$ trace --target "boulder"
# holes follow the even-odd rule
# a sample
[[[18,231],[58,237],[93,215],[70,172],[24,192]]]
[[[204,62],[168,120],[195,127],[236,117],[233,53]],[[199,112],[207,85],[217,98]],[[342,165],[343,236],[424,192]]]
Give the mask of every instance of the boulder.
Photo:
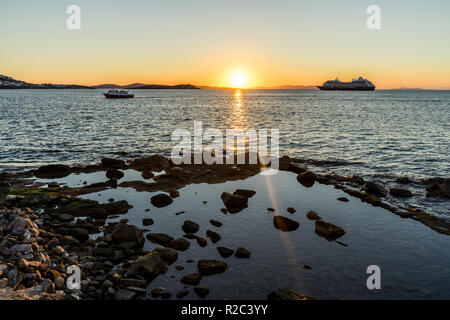
[[[308,296],[294,292],[293,290],[287,289],[280,289],[273,291],[267,296],[268,300],[312,300],[312,298]]]
[[[251,253],[248,249],[241,247],[240,247],[236,250],[235,255],[235,257],[240,258],[249,258],[251,254]]]
[[[180,281],[185,284],[190,285],[198,285],[202,277],[203,276],[197,273],[192,273],[194,274],[188,274],[183,276]]]
[[[299,223],[291,219],[278,215],[273,218],[273,223],[275,227],[276,228],[282,231],[287,232],[293,231],[297,229],[299,227]]]
[[[146,278],[150,277],[154,277],[167,271],[168,265],[162,258],[160,254],[156,251],[153,251],[141,257],[134,261],[130,266],[128,270],[128,275],[131,276],[137,275]]]
[[[364,187],[365,191],[371,194],[382,196],[386,196],[387,195],[387,191],[381,186],[373,182],[369,181],[367,181]]]
[[[102,165],[106,167],[119,167],[125,165],[125,161],[124,160],[109,158],[105,157],[101,159],[101,161]]]
[[[287,211],[292,214],[296,212],[296,210],[294,208],[290,207],[286,209],[288,210]]]
[[[226,258],[230,256],[234,253],[234,250],[230,249],[226,247],[217,247],[217,249],[220,254],[223,258]]]
[[[158,252],[162,259],[168,263],[169,265],[176,261],[178,257],[178,254],[176,250],[172,248],[162,247],[152,250]]]
[[[59,164],[55,164],[53,165],[49,165],[43,166],[37,169],[34,173],[34,175],[38,178],[44,178],[48,179],[59,178],[65,177],[71,174],[71,170],[69,166]]]
[[[244,196],[240,195],[231,195],[230,193],[224,192],[221,196],[221,198],[225,205],[229,213],[237,213],[244,209],[248,207],[248,198]]]
[[[212,219],[208,221],[214,226],[217,227],[221,227],[223,225],[222,222],[215,220]]]
[[[315,223],[315,230],[316,234],[325,238],[330,241],[336,240],[338,238],[345,234],[345,230],[340,227],[330,223],[321,220],[317,220]]]
[[[187,240],[183,238],[177,238],[179,239],[172,240],[167,246],[174,249],[181,251],[183,251],[187,250],[190,246],[190,242]]]
[[[336,199],[339,201],[344,202],[349,202],[349,199],[345,197],[340,197]]]
[[[180,291],[176,294],[176,296],[179,300],[180,299],[184,297],[189,294],[189,291],[187,290],[182,290]]]
[[[232,194],[242,196],[249,198],[253,197],[256,193],[255,191],[246,189],[238,189]]]
[[[208,230],[206,231],[207,237],[209,237],[210,238],[213,243],[214,243],[218,242],[221,238],[221,236],[217,233],[210,230]]]
[[[125,200],[120,200],[122,201],[118,201],[106,203],[101,205],[101,206],[108,214],[109,215],[123,214],[127,213],[129,209],[133,207],[134,206],[129,205],[127,201]]]
[[[144,170],[141,174],[141,176],[145,179],[152,179],[154,176],[153,172],[150,170]]]
[[[112,179],[114,178],[118,180],[120,180],[124,175],[124,173],[120,170],[112,168],[113,169],[108,169],[106,172],[106,176],[108,179]]]
[[[117,243],[129,242],[134,244],[135,247],[143,246],[145,240],[141,229],[133,225],[128,225],[123,223],[116,225],[112,233],[112,239]]]
[[[200,274],[205,276],[223,273],[228,267],[228,265],[224,262],[216,260],[201,259],[200,261],[199,259],[197,266]]]
[[[298,174],[297,177],[298,182],[300,182],[303,186],[307,187],[311,187],[314,185],[316,178],[315,174],[309,171],[305,171],[305,172]]]
[[[413,196],[412,192],[406,189],[402,188],[390,188],[389,190],[389,194],[393,196],[400,197],[411,197]]]
[[[146,238],[150,241],[164,246],[168,245],[174,238],[166,234],[162,233],[148,233],[147,235],[146,233]]]
[[[199,297],[203,298],[207,296],[209,292],[209,289],[207,287],[201,286],[196,286],[195,288],[194,286],[194,291]]]
[[[310,211],[309,211],[306,215],[309,220],[320,220],[321,218],[318,214],[318,213],[312,210]]]
[[[196,233],[199,229],[199,225],[193,221],[187,220],[183,222],[182,229],[185,233],[192,233],[190,234]]]
[[[173,202],[172,198],[166,194],[161,194],[163,193],[156,195],[151,198],[151,202],[155,207],[160,208],[165,207],[169,205]]]
[[[142,222],[143,224],[143,226],[147,226],[155,224],[154,223],[154,222],[152,218],[144,218]]]

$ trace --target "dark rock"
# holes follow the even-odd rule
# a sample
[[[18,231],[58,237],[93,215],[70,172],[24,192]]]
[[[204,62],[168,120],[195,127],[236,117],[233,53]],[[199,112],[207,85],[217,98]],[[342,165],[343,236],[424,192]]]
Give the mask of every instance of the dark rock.
[[[251,254],[251,252],[245,248],[241,247],[240,247],[236,250],[235,255],[238,258],[249,258]]]
[[[171,198],[166,194],[160,194],[156,195],[151,198],[151,202],[155,207],[160,208],[165,207],[169,205],[173,202],[172,198]]]
[[[297,179],[303,186],[307,187],[311,187],[314,185],[316,178],[315,174],[309,171],[305,171],[297,176]]]
[[[330,241],[336,240],[338,238],[345,234],[345,232],[342,228],[330,223],[321,220],[317,220],[315,223],[315,231],[318,235],[323,237]]]
[[[309,220],[320,220],[321,218],[315,211],[311,210],[312,211],[309,211],[306,215]]]
[[[290,207],[286,209],[288,210],[287,211],[292,214],[296,212],[296,210],[294,208]]]
[[[146,238],[150,241],[164,246],[168,245],[174,238],[166,234],[160,233],[148,233],[147,235],[146,233]]]
[[[169,193],[170,197],[175,198],[179,197],[180,193],[176,190],[171,190]]]
[[[214,243],[218,242],[221,238],[221,236],[215,232],[211,231],[212,230],[208,230],[206,231],[207,237],[209,237],[210,238],[213,243]]]
[[[201,237],[197,236],[196,239],[196,240],[199,245],[199,246],[204,247],[207,245],[207,240]]]
[[[299,223],[291,219],[281,216],[278,215],[273,218],[273,223],[275,227],[276,228],[282,231],[287,232],[296,230],[299,226]]]
[[[85,229],[80,228],[76,228],[72,230],[71,231],[71,236],[72,236],[81,242],[84,242],[88,240],[89,238],[89,232]]]
[[[192,285],[198,285],[202,277],[201,275],[197,273],[192,273],[194,274],[188,274],[183,276],[180,281],[185,284]]]
[[[125,165],[125,161],[118,159],[109,158],[105,157],[106,158],[102,158],[101,161],[102,165],[106,167],[113,166],[121,166]]]
[[[72,173],[69,166],[58,164],[54,164],[56,165],[49,165],[43,166],[37,169],[34,173],[34,175],[38,178],[44,178],[48,179],[57,178],[61,178],[67,176]]]
[[[256,192],[252,190],[242,189],[238,189],[232,194],[249,198],[253,197],[256,193]]]
[[[399,177],[395,180],[399,183],[402,184],[407,184],[411,182],[410,178],[408,177]]]
[[[114,178],[118,180],[120,180],[124,175],[125,174],[121,171],[117,169],[108,169],[106,172],[106,176],[108,179],[112,179]]]
[[[223,225],[220,221],[214,220],[213,219],[208,221],[214,226],[217,227],[221,227]]]
[[[58,216],[58,219],[64,222],[71,222],[74,218],[75,217],[69,214],[62,214]]]
[[[377,195],[381,196],[385,196],[387,195],[387,191],[381,186],[373,182],[369,181],[367,181],[364,187],[365,189],[368,193]]]
[[[186,290],[182,290],[180,291],[176,294],[176,296],[179,300],[180,299],[184,297],[190,293]]]
[[[240,195],[232,195],[229,193],[226,192],[222,193],[221,198],[224,203],[226,207],[228,212],[233,213],[237,213],[244,209],[248,207],[248,198]]]
[[[312,298],[308,296],[294,292],[293,290],[287,289],[280,289],[273,291],[267,296],[268,300],[312,300]]]
[[[183,222],[182,229],[185,233],[196,233],[199,229],[199,225],[193,221],[187,220]]]
[[[157,298],[161,296],[161,295],[164,291],[164,289],[160,288],[156,288],[152,290],[151,293],[152,298]]]
[[[183,238],[179,238],[175,240],[173,240],[166,246],[173,248],[180,251],[184,251],[188,249],[190,246],[190,242],[187,240]]]
[[[164,299],[168,299],[170,298],[172,294],[169,292],[165,291],[161,293],[161,298]]]
[[[101,206],[108,214],[109,215],[114,215],[123,214],[127,213],[129,209],[133,207],[134,206],[129,205],[127,201],[125,200],[120,200],[122,201],[118,201],[106,203],[101,205]]]
[[[273,208],[267,208],[267,210],[271,212],[275,212],[275,209]]]
[[[151,218],[144,218],[142,224],[143,222],[144,227],[145,226],[153,225],[154,223],[153,219]]]
[[[184,266],[181,265],[177,265],[176,267],[175,265],[175,269],[179,271],[180,271],[184,270]]]
[[[152,179],[154,176],[153,172],[150,170],[144,170],[141,174],[141,176],[145,179]]]
[[[128,275],[130,276],[137,275],[145,277],[153,277],[166,272],[169,265],[161,258],[160,254],[156,251],[152,251],[152,252],[146,255],[141,257],[133,262],[130,266],[128,270]]]
[[[199,259],[197,266],[200,274],[205,276],[223,273],[227,269],[228,265],[224,262],[216,260],[201,259],[200,261]]]
[[[344,202],[349,202],[349,199],[345,197],[340,197],[336,199],[339,201]]]
[[[176,261],[178,257],[178,254],[176,250],[172,248],[168,248],[164,247],[165,248],[157,248],[153,250],[157,252],[158,252],[163,260],[167,262],[169,265]]]
[[[143,246],[143,245],[145,241],[142,230],[139,228],[133,225],[121,224],[117,224],[119,225],[116,225],[112,233],[112,239],[117,243],[129,242],[134,244],[134,246]]]
[[[221,208],[220,211],[225,214],[229,213],[228,212],[226,208]]]
[[[412,192],[406,189],[402,188],[390,188],[389,190],[389,194],[398,197],[411,197],[413,196]]]
[[[198,287],[194,287],[194,290],[197,295],[202,298],[206,297],[208,294],[209,293],[209,289],[207,287],[201,286],[196,286]]]
[[[303,264],[303,269],[311,270],[313,268],[310,266],[305,264],[304,266]]]
[[[234,250],[224,247],[217,247],[217,249],[222,257],[225,258],[226,258],[230,256],[234,253]]]
[[[119,285],[125,287],[142,287],[140,288],[146,287],[148,282],[146,280],[134,278],[120,278],[119,281]]]
[[[131,300],[136,297],[136,292],[128,290],[123,289],[119,289],[115,294],[115,300],[127,300],[125,301]]]

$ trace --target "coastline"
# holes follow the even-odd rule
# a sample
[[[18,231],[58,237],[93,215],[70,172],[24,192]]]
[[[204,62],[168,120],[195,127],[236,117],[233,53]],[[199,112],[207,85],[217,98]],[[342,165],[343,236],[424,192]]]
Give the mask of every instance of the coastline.
[[[258,176],[262,168],[258,165],[186,165],[176,166],[160,154],[128,161],[117,159],[103,158],[100,164],[95,165],[71,167],[63,165],[51,165],[19,173],[1,173],[0,180],[2,241],[0,287],[0,298],[74,299],[74,292],[63,286],[68,277],[67,268],[71,265],[82,265],[82,291],[76,292],[80,299],[113,299],[174,298],[173,289],[146,291],[151,283],[166,272],[172,263],[192,245],[198,245],[198,250],[211,246],[220,240],[221,229],[214,217],[205,238],[197,234],[198,222],[184,219],[184,211],[189,211],[189,201],[180,206],[186,209],[175,213],[183,227],[184,234],[179,239],[174,235],[162,233],[161,228],[152,225],[159,219],[151,214],[143,220],[144,228],[131,223],[132,217],[122,218],[135,205],[120,197],[125,197],[125,190],[133,190],[140,194],[156,193],[151,198],[149,212],[168,207],[180,197],[180,191],[190,186],[217,185],[232,182],[240,183]],[[300,189],[309,190],[315,185],[331,186],[349,196],[337,198],[336,203],[352,203],[357,199],[364,203],[387,210],[403,218],[409,218],[446,237],[450,234],[450,223],[420,210],[396,207],[386,200],[387,191],[381,186],[356,176],[345,177],[334,174],[314,173],[302,167],[301,161],[284,156],[280,160],[280,171]],[[251,200],[255,191],[247,189],[236,189],[233,193],[224,191],[216,197],[221,204],[220,215],[235,216],[243,210],[247,212],[252,210]],[[222,249],[220,260],[212,259],[201,262],[202,256],[191,257],[197,264],[198,270],[180,282],[196,287],[210,274],[226,272],[229,251]],[[275,206],[267,212],[273,216],[273,224],[280,234],[296,230],[301,213],[290,207],[288,215],[279,213],[280,209]],[[326,221],[323,226],[316,222],[316,235],[345,247],[339,239],[348,229]],[[310,296],[309,292],[284,291],[276,293],[278,289],[293,289],[289,288],[274,288],[265,296],[301,299]],[[69,186],[58,183],[65,178],[78,175],[97,177],[92,182],[82,181],[80,186]],[[436,196],[449,180],[429,181],[429,192]],[[107,201],[97,201],[89,198],[109,191],[115,191],[118,196]],[[253,259],[252,250],[247,250],[243,241],[240,251],[241,259]],[[209,289],[201,286],[191,293],[200,297],[208,295]],[[308,211],[307,220],[314,221],[314,215]],[[185,288],[178,292],[180,299],[186,292]],[[397,195],[406,195],[398,187]],[[318,215],[322,216],[319,201],[318,205]],[[136,174],[127,179],[129,173]],[[139,173],[143,179],[136,178]]]

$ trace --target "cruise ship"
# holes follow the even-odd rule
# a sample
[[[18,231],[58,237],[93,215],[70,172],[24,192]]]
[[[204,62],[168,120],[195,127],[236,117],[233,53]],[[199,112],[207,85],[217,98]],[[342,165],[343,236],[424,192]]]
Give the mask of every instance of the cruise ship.
[[[337,79],[333,80],[329,80],[325,82],[322,86],[316,86],[321,90],[343,90],[366,91],[371,91],[375,90],[375,85],[368,80],[361,77],[357,78],[359,79],[354,79],[350,82],[342,82]]]

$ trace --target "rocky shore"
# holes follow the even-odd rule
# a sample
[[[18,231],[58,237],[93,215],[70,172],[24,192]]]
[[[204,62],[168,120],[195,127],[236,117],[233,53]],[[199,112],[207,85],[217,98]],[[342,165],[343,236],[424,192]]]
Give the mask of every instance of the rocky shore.
[[[198,234],[199,226],[195,221],[185,220],[181,227],[184,235],[178,238],[155,230],[149,231],[130,224],[126,218],[112,223],[108,218],[122,216],[132,207],[127,201],[111,199],[106,203],[83,199],[79,196],[118,187],[133,188],[138,191],[160,192],[148,200],[155,208],[162,208],[171,204],[179,195],[178,189],[193,183],[219,183],[234,180],[241,180],[258,174],[262,169],[261,165],[175,165],[168,159],[160,155],[126,161],[118,159],[104,158],[96,165],[71,167],[63,165],[47,165],[36,170],[13,174],[5,173],[0,174],[0,299],[111,299],[122,300],[158,298],[182,298],[189,294],[189,287],[200,298],[207,298],[211,289],[201,285],[202,278],[228,271],[226,259],[232,255],[240,259],[252,259],[252,253],[244,246],[230,248],[223,246],[216,247],[223,260],[204,259],[200,257],[196,260],[197,272],[183,275],[180,280],[186,288],[174,293],[168,289],[158,288],[148,291],[149,285],[155,278],[167,272],[169,266],[177,262],[179,252],[188,251],[193,240],[203,247],[210,242],[214,244],[221,240],[220,229],[222,222],[213,219],[209,222],[215,229],[207,231],[205,238]],[[375,206],[380,206],[404,218],[411,218],[442,234],[450,235],[450,223],[420,210],[397,207],[388,202],[388,197],[408,197],[413,196],[406,187],[409,182],[406,178],[399,182],[399,187],[387,190],[382,186],[355,176],[345,177],[333,174],[318,174],[310,171],[288,157],[281,157],[279,169],[295,174],[298,182],[306,188],[312,187],[315,183],[330,185]],[[62,186],[55,182],[46,184],[37,182],[33,179],[59,179],[74,173],[92,173],[105,171],[106,181],[75,187]],[[224,207],[220,210],[226,214],[235,214],[248,207],[248,202],[255,194],[254,190],[237,189],[232,193],[223,192],[220,196]],[[346,234],[343,228],[323,220],[318,212],[310,211],[306,217],[315,223],[315,233],[331,242]],[[430,196],[449,197],[450,179],[435,179],[423,182]],[[267,292],[268,299],[311,299],[307,295],[295,292],[287,288],[274,288],[274,292]],[[299,223],[293,219],[274,214],[273,227],[283,232],[290,232],[299,228]],[[135,181],[119,182],[128,168],[139,171],[145,179],[153,178],[153,182]],[[69,289],[67,284],[73,274],[74,266],[80,270],[80,289]],[[154,222],[150,217],[143,220],[143,226],[152,226]],[[143,248],[147,240],[154,245],[150,251]],[[185,268],[181,264],[174,267],[181,272]],[[296,209],[288,207],[288,212],[293,214]],[[345,196],[336,201],[349,201]],[[152,172],[165,172],[154,176]]]

